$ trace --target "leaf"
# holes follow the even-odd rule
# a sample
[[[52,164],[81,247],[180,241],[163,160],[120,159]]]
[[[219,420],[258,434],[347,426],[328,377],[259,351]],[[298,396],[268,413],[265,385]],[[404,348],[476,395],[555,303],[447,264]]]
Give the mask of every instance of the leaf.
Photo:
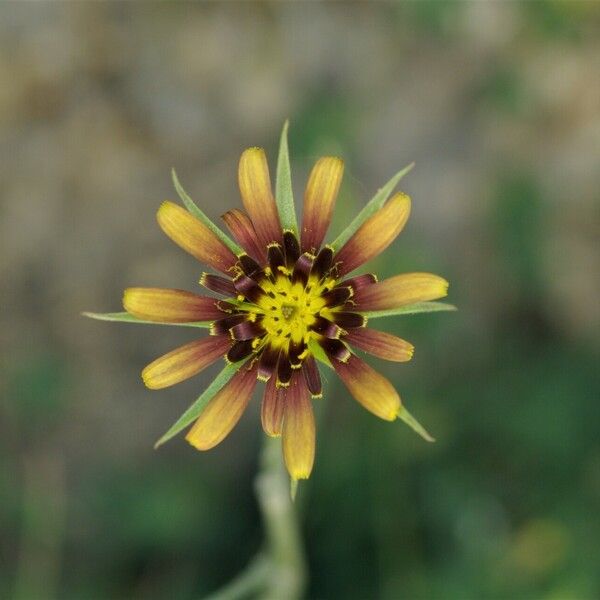
[[[456,311],[457,307],[451,304],[442,302],[420,302],[396,308],[377,311],[361,311],[361,313],[369,319],[382,317],[407,315],[433,312]]]
[[[190,213],[197,217],[205,225],[235,254],[237,255],[243,252],[242,248],[232,240],[219,228],[211,221],[208,217],[194,202],[182,187],[174,168],[173,168],[171,172],[174,186],[181,200]]]
[[[285,121],[281,134],[276,174],[276,201],[282,228],[292,230],[297,237],[298,229],[294,201],[293,195],[287,136],[289,121]]]
[[[82,315],[86,317],[98,320],[141,324],[164,325],[198,328],[209,328],[211,323],[212,322],[187,322],[183,323],[163,322],[144,320],[138,318],[126,312],[103,313],[83,312]]]
[[[156,449],[176,435],[198,418],[211,399],[217,394],[239,369],[243,363],[237,362],[238,363],[227,364],[206,389],[196,400],[181,416],[173,425],[156,443],[154,447]]]
[[[411,163],[392,177],[375,195],[363,208],[359,213],[340,235],[330,245],[336,250],[340,249],[360,227],[363,223],[383,206],[393,190],[401,179],[414,167],[414,163]]]
[[[403,404],[397,416],[403,421],[420,436],[425,440],[429,442],[435,442],[435,438],[433,438],[421,424],[409,412]]]

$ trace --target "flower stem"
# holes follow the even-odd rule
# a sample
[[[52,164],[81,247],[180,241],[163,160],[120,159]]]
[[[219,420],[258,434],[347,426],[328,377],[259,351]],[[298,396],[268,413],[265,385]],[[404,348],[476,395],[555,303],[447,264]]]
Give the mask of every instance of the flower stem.
[[[266,536],[264,552],[259,553],[240,574],[218,591],[210,596],[210,600],[238,600],[244,598],[259,598],[267,600],[299,600],[302,596],[306,581],[306,569],[301,538],[297,516],[290,494],[289,479],[283,465],[280,439],[265,437],[260,464],[260,469],[255,479],[255,489],[259,507],[262,517]]]
[[[257,498],[265,526],[267,542],[267,552],[273,565],[267,583],[265,598],[284,598],[294,600],[301,598],[305,586],[306,569],[301,538],[297,516],[290,494],[289,478],[283,464],[280,439],[265,437],[261,459],[261,469],[255,481]]]
[[[254,594],[258,595],[259,590],[264,590],[266,582],[270,572],[270,566],[266,557],[259,553],[248,565],[245,569],[219,590],[208,597],[204,600],[238,600],[242,598],[247,598]]]

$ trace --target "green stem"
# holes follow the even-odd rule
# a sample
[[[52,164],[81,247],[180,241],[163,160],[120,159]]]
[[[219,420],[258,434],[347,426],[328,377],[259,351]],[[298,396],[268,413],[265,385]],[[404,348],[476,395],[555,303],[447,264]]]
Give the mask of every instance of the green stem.
[[[272,568],[267,584],[265,598],[295,600],[301,598],[304,590],[306,578],[306,569],[301,538],[297,516],[290,494],[289,478],[283,464],[280,439],[265,437],[261,460],[261,469],[255,481],[257,498],[264,522],[267,540],[267,551],[272,563]]]
[[[205,600],[238,600],[244,598],[260,598],[264,600],[299,600],[302,596],[306,581],[306,569],[301,538],[297,516],[290,494],[289,479],[283,465],[280,439],[270,438],[265,436],[259,472],[255,479],[255,489],[259,507],[263,520],[266,536],[264,552],[257,555],[242,572],[229,583]]]
[[[270,565],[267,558],[263,555],[259,554],[252,560],[244,570],[222,588],[204,600],[238,600],[242,598],[248,598],[252,594],[257,594],[259,590],[264,590],[266,581],[270,572]]]

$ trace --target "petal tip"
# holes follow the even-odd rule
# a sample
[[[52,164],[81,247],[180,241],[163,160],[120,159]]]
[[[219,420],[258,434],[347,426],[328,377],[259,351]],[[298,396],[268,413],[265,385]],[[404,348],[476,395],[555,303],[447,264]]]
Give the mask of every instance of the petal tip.
[[[161,381],[161,379],[152,375],[147,366],[141,372],[140,376],[145,387],[151,390],[159,390],[170,386],[166,381]]]
[[[204,451],[208,450],[213,446],[207,446],[203,444],[201,440],[194,435],[193,428],[187,435],[186,433],[185,439],[189,444],[195,448],[200,451]]]
[[[122,300],[122,304],[125,309],[126,310],[127,310],[128,298],[131,292],[130,293],[131,288],[127,288],[123,290]]]
[[[177,207],[177,205],[171,201],[167,200],[164,200],[160,205],[157,211],[156,215],[159,222],[159,224],[161,219],[165,214],[166,212],[171,211],[173,207]]]
[[[344,161],[342,158],[335,156],[322,156],[318,161],[318,163],[325,164],[331,168],[339,169],[344,167]]]
[[[448,294],[449,288],[449,282],[445,279],[436,275],[438,282],[437,280],[437,285],[435,285],[433,290],[435,294],[435,299],[445,298]]]
[[[155,389],[152,385],[152,379],[149,375],[147,371],[147,368],[144,368],[141,373],[140,376],[145,386],[150,389]]]
[[[390,410],[387,414],[382,412],[381,414],[377,415],[378,416],[383,420],[387,421],[392,422],[398,419],[399,417],[399,409],[395,410]]]
[[[246,160],[252,158],[266,156],[265,151],[262,147],[254,146],[245,149],[242,153],[240,161]]]
[[[136,316],[135,311],[136,297],[137,291],[140,289],[131,287],[123,290],[122,303],[124,309],[131,315]]]
[[[397,192],[388,202],[391,208],[394,204],[397,211],[396,219],[401,222],[403,227],[406,222],[410,216],[412,205],[412,201],[409,195],[403,192]]]

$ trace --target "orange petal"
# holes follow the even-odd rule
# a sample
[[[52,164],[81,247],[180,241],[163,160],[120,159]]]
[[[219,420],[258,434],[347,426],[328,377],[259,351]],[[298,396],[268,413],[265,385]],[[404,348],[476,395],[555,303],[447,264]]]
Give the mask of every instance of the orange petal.
[[[306,384],[310,392],[312,397],[318,398],[322,397],[322,384],[320,372],[316,362],[316,360],[312,354],[308,354],[303,362],[302,369]]]
[[[224,355],[232,343],[228,336],[216,336],[193,341],[178,348],[158,358],[146,366],[142,372],[142,378],[146,386],[151,389],[161,389],[178,383],[195,375]]]
[[[275,201],[272,192],[268,166],[264,150],[260,148],[250,148],[244,151],[240,159],[238,174],[239,185],[243,204],[251,219],[262,246],[266,248],[269,243],[282,241],[282,231]]]
[[[160,207],[157,213],[157,221],[167,236],[183,249],[200,261],[205,263],[222,272],[227,273],[236,262],[236,257],[215,235],[212,231],[199,220],[183,208],[171,202],[165,201]]]
[[[261,246],[254,227],[251,220],[245,212],[237,209],[232,209],[223,214],[222,218],[234,238],[249,255],[261,264],[266,263],[266,246]]]
[[[334,360],[332,364],[347,388],[357,401],[365,408],[377,416],[385,420],[392,421],[396,419],[401,405],[400,397],[390,382],[366,363],[353,354],[350,359],[345,363]]]
[[[182,322],[211,321],[222,317],[226,314],[217,307],[215,298],[197,295],[187,291],[176,289],[152,288],[128,288],[124,291],[123,302],[124,309],[132,315],[141,319],[159,322],[176,323]]]
[[[225,296],[232,297],[238,296],[232,280],[218,275],[203,272],[199,281],[200,285],[212,291]]]
[[[301,237],[301,246],[303,251],[315,252],[320,246],[324,238],[330,223],[343,174],[344,164],[341,159],[334,157],[324,157],[319,159],[313,168],[308,181],[305,193]]]
[[[373,355],[390,361],[401,362],[409,361],[412,357],[414,352],[414,346],[408,342],[396,336],[389,333],[368,328],[362,328],[349,330],[343,340],[352,345]]]
[[[261,409],[261,420],[264,431],[267,435],[275,437],[280,436],[282,432],[283,419],[285,402],[286,388],[276,386],[276,377],[270,377],[266,384]]]
[[[309,392],[301,373],[295,372],[286,393],[285,412],[283,427],[283,438],[282,442],[284,459],[286,466],[291,478],[295,480],[306,479],[310,476],[314,462],[315,450],[315,423],[310,396]]]
[[[394,196],[377,212],[366,221],[361,226],[339,251],[334,258],[334,262],[340,262],[340,276],[352,271],[364,263],[376,257],[391,244],[403,228],[409,217],[411,203],[409,197],[401,192]]]
[[[257,381],[255,368],[248,369],[243,366],[240,371],[213,397],[186,436],[186,440],[198,450],[209,450],[221,442],[233,429],[241,417],[248,404]]]
[[[391,277],[375,284],[357,290],[353,298],[356,309],[363,311],[375,311],[395,308],[413,303],[434,300],[446,296],[449,284],[444,278],[428,273],[408,273]]]

